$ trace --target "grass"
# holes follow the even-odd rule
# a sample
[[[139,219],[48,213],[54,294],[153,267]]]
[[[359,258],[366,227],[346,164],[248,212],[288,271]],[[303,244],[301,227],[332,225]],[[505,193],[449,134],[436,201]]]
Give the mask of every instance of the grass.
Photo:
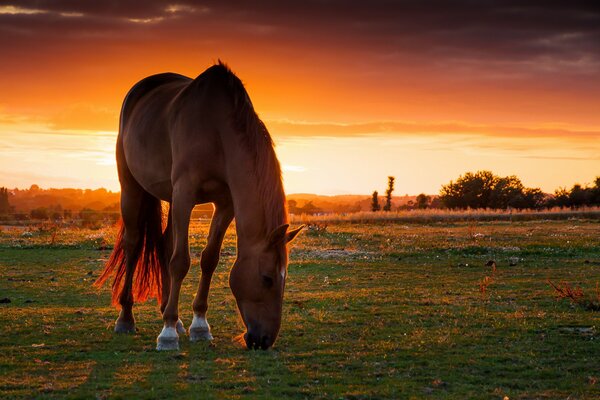
[[[365,211],[341,214],[337,213],[327,213],[312,215],[306,214],[292,215],[291,220],[296,223],[315,224],[326,224],[330,222],[352,222],[356,223],[389,222],[410,223],[463,222],[506,221],[561,220],[574,218],[583,219],[593,219],[600,220],[600,207],[591,206],[574,209],[555,207],[550,209],[534,210],[527,209],[521,210],[513,209],[509,210],[489,209],[469,209],[465,210],[459,209],[455,210],[441,209],[419,209],[385,212],[381,211],[377,212]]]
[[[265,352],[244,350],[231,339],[243,330],[227,283],[228,269],[235,257],[234,230],[227,235],[220,265],[214,278],[210,299],[209,319],[216,339],[211,343],[191,344],[183,337],[179,353],[158,353],[153,348],[162,323],[155,301],[134,307],[139,330],[135,335],[116,336],[111,332],[117,311],[111,307],[108,287],[99,292],[91,287],[110,251],[114,228],[93,231],[62,227],[58,232],[33,230],[31,236],[6,228],[0,232],[0,298],[10,298],[10,303],[0,304],[0,398],[323,398],[366,399],[377,398],[520,399],[557,398],[587,399],[600,398],[600,337],[599,314],[557,298],[548,281],[565,282],[593,294],[600,279],[599,220],[574,219],[557,221],[484,222],[392,223],[365,224],[343,221],[328,224],[327,229],[307,231],[295,242],[291,253],[282,331],[274,349]],[[205,242],[207,223],[194,223],[191,234],[193,265],[184,284],[179,313],[187,326],[191,320],[191,303],[199,277],[198,256]],[[485,264],[490,260],[496,261],[496,272]]]

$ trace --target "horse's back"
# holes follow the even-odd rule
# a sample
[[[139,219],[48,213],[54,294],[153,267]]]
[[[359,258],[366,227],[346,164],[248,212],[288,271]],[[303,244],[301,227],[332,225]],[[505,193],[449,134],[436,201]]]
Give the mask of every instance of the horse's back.
[[[139,185],[155,196],[164,200],[169,200],[171,187],[171,167],[172,163],[168,130],[168,112],[172,103],[180,91],[186,87],[192,80],[182,75],[171,73],[164,73],[147,77],[135,84],[125,97],[122,108],[118,144],[122,145],[123,159],[118,167],[121,175],[131,175]]]
[[[209,68],[193,80],[184,76],[170,73],[151,76],[139,82],[131,89],[124,102],[121,117],[120,138],[122,142],[124,166],[119,170],[126,168],[133,180],[149,193],[163,200],[170,201],[174,183],[182,177],[193,190],[199,203],[213,201],[218,197],[227,196],[226,172],[224,162],[224,147],[229,140],[222,134],[236,124],[232,117],[235,111],[235,103],[240,100],[235,95],[235,85],[243,88],[241,82],[224,66],[220,64]]]

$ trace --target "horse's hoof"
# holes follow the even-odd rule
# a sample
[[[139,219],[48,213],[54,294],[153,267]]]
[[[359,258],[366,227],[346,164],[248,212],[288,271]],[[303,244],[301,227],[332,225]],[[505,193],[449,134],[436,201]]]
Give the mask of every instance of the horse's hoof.
[[[161,351],[175,351],[179,350],[178,338],[159,338],[157,341],[157,345],[156,350]]]
[[[179,335],[185,335],[187,332],[180,318],[177,322],[176,325],[176,330]]]
[[[136,333],[135,322],[131,321],[123,321],[117,320],[115,325],[114,332],[116,333],[123,334]]]
[[[209,341],[214,339],[210,331],[210,327],[206,319],[207,318],[197,316],[194,314],[193,320],[191,325],[189,329],[189,336],[191,342],[204,341],[208,340]]]
[[[165,326],[160,334],[157,339],[157,345],[156,349],[159,351],[166,351],[179,350],[179,346],[178,335],[176,329],[172,327],[167,327]]]
[[[205,341],[209,341],[213,340],[213,337],[210,331],[205,329],[199,328],[190,328],[189,333],[189,338],[191,342]]]

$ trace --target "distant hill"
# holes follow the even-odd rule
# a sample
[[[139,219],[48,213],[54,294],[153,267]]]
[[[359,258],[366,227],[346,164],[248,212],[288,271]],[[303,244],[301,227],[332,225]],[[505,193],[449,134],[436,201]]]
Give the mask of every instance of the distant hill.
[[[298,208],[305,208],[307,203],[310,203],[321,211],[327,213],[332,212],[340,213],[347,212],[370,211],[371,207],[371,195],[335,195],[331,196],[303,193],[287,195],[288,205],[290,205],[290,201],[295,201]],[[415,202],[416,196],[392,196],[392,209],[396,209],[403,205],[407,205],[410,201]],[[379,201],[382,206],[385,201],[385,197],[380,195]],[[293,212],[293,208],[290,207],[290,212]]]
[[[86,209],[98,211],[119,211],[120,193],[109,191],[105,189],[76,189],[72,188],[54,189],[43,189],[33,184],[29,189],[9,189],[9,203],[14,212],[23,213],[29,213],[32,209],[42,208],[59,211],[66,210],[76,212]],[[332,196],[304,193],[286,195],[291,213],[329,213],[334,212],[339,213],[371,210],[371,195],[336,195]],[[415,201],[416,196],[394,196],[392,200],[392,210]],[[200,212],[204,215],[212,213],[212,206],[197,207],[196,212]],[[380,202],[383,206],[386,197],[380,195]]]
[[[15,212],[29,212],[33,209],[40,208],[45,208],[53,210],[70,210],[74,212],[84,209],[88,209],[100,211],[114,211],[119,210],[120,192],[112,192],[102,188],[93,190],[89,189],[76,189],[72,188],[56,189],[41,189],[37,185],[33,185],[28,189],[15,189],[9,190],[9,203]]]

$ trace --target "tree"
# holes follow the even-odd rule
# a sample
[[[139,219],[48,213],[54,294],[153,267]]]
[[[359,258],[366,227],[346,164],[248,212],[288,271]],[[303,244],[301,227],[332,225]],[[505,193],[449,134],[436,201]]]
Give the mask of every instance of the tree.
[[[552,201],[552,205],[560,207],[567,207],[569,204],[569,191],[564,187],[559,187],[559,188],[555,190],[554,196]]]
[[[600,206],[600,176],[597,176],[594,182],[595,185],[592,189],[593,197],[592,195],[593,201],[593,205],[595,205]]]
[[[0,215],[10,214],[11,209],[8,198],[8,189],[4,187],[3,187],[1,188],[0,189]]]
[[[464,176],[460,176],[456,182],[451,181],[448,185],[442,186],[440,193],[440,198],[447,207],[452,209],[457,208],[484,208],[488,207],[493,190],[494,185],[497,178],[491,171],[479,171],[475,173],[467,172]]]
[[[587,204],[587,196],[586,189],[579,184],[575,184],[572,188],[569,194],[569,205],[572,207],[580,207]]]
[[[416,197],[416,205],[418,209],[424,209],[428,208],[429,205],[432,197],[425,195],[423,192]]]
[[[389,176],[388,179],[388,187],[386,191],[386,202],[383,208],[384,211],[391,211],[392,203],[392,193],[394,189],[394,182],[395,178],[393,176]]]
[[[447,208],[470,208],[477,209],[482,208],[505,209],[510,207],[519,209],[530,208],[538,208],[544,205],[545,196],[540,189],[526,188],[517,176],[499,177],[488,171],[479,171],[475,173],[469,172],[458,178],[456,182],[451,181],[448,185],[441,186],[440,195],[440,200]]]
[[[378,192],[376,191],[374,191],[372,195],[372,197],[371,210],[374,212],[378,211],[381,209],[378,198]]]
[[[500,209],[513,208],[526,208],[524,205],[524,196],[523,196],[525,188],[521,181],[515,175],[505,177],[494,177],[491,185],[492,187],[492,191],[486,208]]]
[[[288,200],[288,212],[291,214],[297,214],[298,212],[297,201],[295,200],[292,199]]]
[[[48,209],[44,207],[37,207],[39,208],[32,209],[30,213],[31,218],[34,219],[43,220],[47,220],[49,217],[48,213]]]
[[[554,194],[553,198],[548,203],[552,206],[577,208],[584,206],[596,206],[600,205],[600,177],[595,177],[594,186],[583,186],[580,184],[576,184],[569,190],[563,187],[557,189]]]

